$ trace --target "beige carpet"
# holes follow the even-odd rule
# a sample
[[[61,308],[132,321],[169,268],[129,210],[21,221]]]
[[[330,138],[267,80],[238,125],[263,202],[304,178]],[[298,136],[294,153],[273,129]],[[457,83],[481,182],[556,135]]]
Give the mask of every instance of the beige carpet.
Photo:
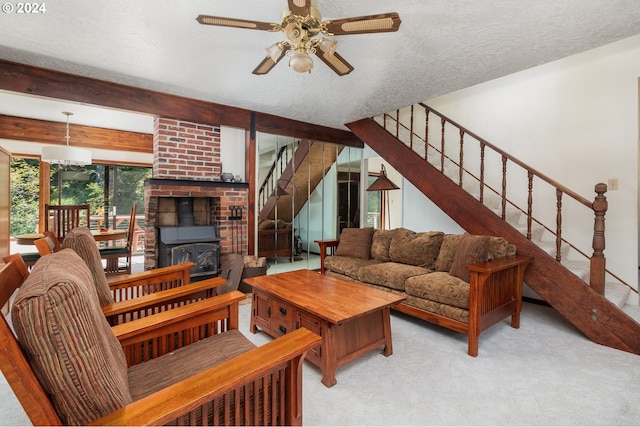
[[[638,425],[640,421],[640,357],[594,344],[585,338],[550,308],[525,303],[520,330],[513,329],[504,321],[482,334],[478,358],[467,357],[465,336],[397,313],[392,314],[393,355],[387,358],[374,351],[341,367],[337,371],[337,384],[330,389],[321,384],[319,369],[306,362],[303,373],[303,422],[307,425]],[[28,421],[2,376],[0,382],[0,425],[27,425]],[[248,333],[250,304],[240,306],[241,331],[258,345],[271,340],[265,333]]]

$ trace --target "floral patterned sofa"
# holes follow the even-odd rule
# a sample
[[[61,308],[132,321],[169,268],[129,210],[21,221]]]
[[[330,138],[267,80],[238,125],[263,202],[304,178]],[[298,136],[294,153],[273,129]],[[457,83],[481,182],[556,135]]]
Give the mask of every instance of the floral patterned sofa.
[[[522,285],[524,270],[532,258],[516,256],[516,247],[500,237],[463,234],[447,234],[436,231],[418,233],[404,228],[390,230],[358,229],[344,229],[340,239],[324,246],[331,248],[331,255],[322,254],[322,271],[326,274],[403,295],[407,298],[393,308],[397,310],[468,335],[468,355],[477,356],[478,348],[478,337],[481,331],[511,316],[511,327],[518,328],[522,297]]]

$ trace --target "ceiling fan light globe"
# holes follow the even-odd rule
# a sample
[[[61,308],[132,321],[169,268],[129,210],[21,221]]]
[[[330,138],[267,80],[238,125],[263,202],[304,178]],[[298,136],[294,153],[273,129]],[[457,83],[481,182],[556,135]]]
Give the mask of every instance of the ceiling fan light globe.
[[[303,51],[300,51],[293,54],[289,62],[289,66],[295,71],[301,73],[310,72],[313,67],[313,60],[310,55]]]
[[[294,45],[298,44],[302,41],[304,34],[302,27],[297,23],[290,23],[285,26],[284,31],[285,36],[290,43]]]

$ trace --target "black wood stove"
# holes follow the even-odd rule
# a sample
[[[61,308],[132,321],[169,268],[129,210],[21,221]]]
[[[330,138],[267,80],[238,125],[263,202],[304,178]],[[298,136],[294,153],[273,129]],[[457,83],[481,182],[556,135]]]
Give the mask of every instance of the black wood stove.
[[[168,266],[190,261],[196,264],[191,270],[191,276],[193,280],[197,280],[220,275],[220,254],[221,248],[219,236],[215,225],[194,225],[192,198],[180,198],[177,204],[178,226],[158,226],[159,249],[158,262],[159,267]]]

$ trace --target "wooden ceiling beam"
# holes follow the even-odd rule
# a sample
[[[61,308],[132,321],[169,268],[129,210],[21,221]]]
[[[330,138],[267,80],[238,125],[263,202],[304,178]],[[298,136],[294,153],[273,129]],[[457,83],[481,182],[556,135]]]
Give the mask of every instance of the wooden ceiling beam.
[[[110,108],[155,115],[161,117],[188,121],[216,126],[222,125],[250,130],[252,111],[233,107],[114,83],[6,61],[0,59],[0,89],[20,93],[100,106]],[[263,113],[256,114],[255,130],[264,132],[336,143],[349,146],[364,147],[363,143],[350,131],[306,123]]]
[[[70,138],[69,145],[78,147],[144,153],[153,153],[153,136],[149,134],[101,128],[69,124],[69,130]],[[6,139],[58,145],[66,145],[66,123],[55,122],[0,115],[0,139]]]

